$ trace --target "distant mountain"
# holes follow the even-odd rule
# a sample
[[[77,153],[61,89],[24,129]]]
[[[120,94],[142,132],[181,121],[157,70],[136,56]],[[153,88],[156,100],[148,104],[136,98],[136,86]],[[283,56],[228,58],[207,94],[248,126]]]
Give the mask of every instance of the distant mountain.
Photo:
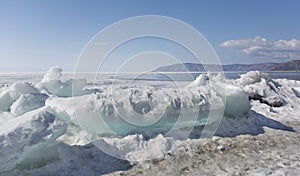
[[[288,62],[282,63],[268,63],[248,64],[236,64],[222,65],[223,71],[255,71],[253,70],[262,71],[300,71],[300,60],[293,60]],[[177,64],[166,66],[160,67],[157,69],[153,71],[158,72],[185,72],[189,71],[194,72],[200,72],[205,71],[203,66],[202,64],[190,63],[184,63],[182,64]],[[209,65],[205,65],[205,68],[209,68],[209,70],[215,70],[217,71],[218,66],[216,65],[211,64]]]

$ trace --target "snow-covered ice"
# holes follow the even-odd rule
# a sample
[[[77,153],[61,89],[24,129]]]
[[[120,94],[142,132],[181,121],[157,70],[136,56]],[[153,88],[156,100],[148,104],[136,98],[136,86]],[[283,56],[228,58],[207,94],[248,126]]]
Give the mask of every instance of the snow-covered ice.
[[[286,137],[299,139],[299,119],[297,115],[300,111],[300,82],[286,79],[270,79],[267,74],[259,72],[251,72],[241,75],[240,79],[234,80],[226,79],[220,75],[208,74],[202,74],[193,82],[184,87],[126,86],[121,81],[116,84],[104,84],[91,86],[86,79],[78,79],[62,80],[62,69],[58,67],[52,67],[44,76],[42,80],[35,84],[23,82],[19,82],[0,88],[0,175],[48,175],[78,175],[90,175],[105,174],[128,169],[127,174],[137,174],[141,169],[143,174],[153,174],[160,167],[165,167],[165,173],[175,174],[191,172],[193,176],[197,171],[195,163],[201,156],[208,162],[214,162],[208,157],[210,152],[218,159],[222,154],[226,160],[233,156],[238,157],[238,149],[229,145],[243,146],[242,152],[252,149],[254,144],[260,146],[273,139],[271,134],[275,134],[274,139],[282,140],[284,145],[296,140],[286,140],[279,138],[281,130]],[[235,174],[234,168],[228,168],[223,164],[212,164],[206,168],[218,167],[214,174]],[[273,173],[295,173],[300,163],[289,161],[290,170],[285,166],[279,167]],[[250,167],[245,172],[254,174],[267,172],[265,168],[257,169]],[[173,172],[169,170],[178,167],[175,163],[180,163],[185,160],[187,166]],[[200,138],[202,133],[210,132],[219,137],[207,138]],[[291,156],[298,159],[300,154],[295,151],[294,144],[290,144],[290,151],[297,153]],[[243,143],[246,139],[256,140],[256,134],[258,143],[248,142],[249,146]],[[223,154],[229,150],[228,156]],[[247,152],[239,154],[247,156]],[[190,158],[189,162],[183,158]],[[149,168],[146,173],[144,168]],[[266,148],[270,145],[264,144]],[[267,153],[262,156],[267,157]],[[204,168],[202,173],[206,173]]]

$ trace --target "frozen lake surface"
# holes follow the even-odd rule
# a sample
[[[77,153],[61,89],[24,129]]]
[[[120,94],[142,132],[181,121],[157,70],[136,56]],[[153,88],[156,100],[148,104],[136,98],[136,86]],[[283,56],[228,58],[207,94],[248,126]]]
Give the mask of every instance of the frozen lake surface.
[[[200,74],[173,73],[165,74],[160,73],[142,74],[125,73],[119,74],[93,74],[89,73],[75,74],[62,74],[62,69],[54,66],[47,73],[7,74],[0,74],[0,175],[98,175],[103,174],[120,175],[118,174],[133,175],[139,174],[150,175],[156,174],[185,175],[294,175],[300,172],[299,139],[300,87],[299,72],[274,72],[266,74],[258,72],[238,73],[225,73],[225,77],[219,74],[204,73]]]

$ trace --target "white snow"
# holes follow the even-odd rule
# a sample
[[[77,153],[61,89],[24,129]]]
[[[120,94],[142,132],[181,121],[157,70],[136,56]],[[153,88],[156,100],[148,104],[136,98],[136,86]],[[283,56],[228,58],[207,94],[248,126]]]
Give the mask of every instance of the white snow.
[[[106,153],[114,153],[116,157],[127,160],[132,162],[136,161],[140,161],[149,160],[155,158],[164,157],[169,152],[176,149],[176,144],[174,139],[170,138],[166,138],[160,134],[154,138],[147,141],[144,138],[140,133],[136,135],[130,135],[123,138],[103,138],[94,142],[97,147]]]
[[[236,81],[240,84],[244,86],[252,84],[254,84],[261,81],[262,79],[266,79],[268,78],[267,74],[257,71],[251,71],[244,74],[240,76],[240,78]]]

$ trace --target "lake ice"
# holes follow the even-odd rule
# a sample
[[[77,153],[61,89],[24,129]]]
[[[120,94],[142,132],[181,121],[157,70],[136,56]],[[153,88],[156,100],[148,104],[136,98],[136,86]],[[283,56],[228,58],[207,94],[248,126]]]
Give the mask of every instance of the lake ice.
[[[115,78],[110,75],[98,75],[97,79],[90,75],[87,80],[83,74],[81,79],[74,79],[70,76],[64,77],[60,67],[52,67],[44,76],[32,74],[24,80],[4,79],[0,92],[0,173],[13,175],[24,171],[36,173],[43,170],[50,173],[60,173],[65,172],[73,166],[70,162],[72,155],[77,155],[77,162],[85,162],[82,152],[89,151],[97,157],[101,162],[96,159],[94,162],[120,163],[117,169],[127,169],[133,162],[148,160],[161,157],[167,157],[169,153],[179,153],[183,150],[180,144],[185,143],[191,139],[210,137],[207,133],[223,136],[233,136],[241,134],[259,134],[262,126],[294,131],[283,124],[267,121],[254,113],[258,112],[268,115],[280,114],[284,118],[298,121],[297,115],[300,105],[300,81],[284,79],[272,79],[266,74],[254,71],[243,74],[237,79],[230,79],[217,74],[201,74],[193,81],[180,81],[175,86],[171,81],[159,80],[163,78],[156,75],[154,80],[144,76],[136,81],[140,84],[132,84],[137,80]],[[84,176],[93,173],[108,173],[116,170],[105,166],[93,166],[94,169],[84,171]],[[89,145],[94,145],[98,149],[89,149]],[[53,166],[57,167],[58,171],[50,171]],[[96,154],[99,149],[104,153]],[[212,128],[203,129],[205,125]],[[66,166],[60,166],[63,162]]]

